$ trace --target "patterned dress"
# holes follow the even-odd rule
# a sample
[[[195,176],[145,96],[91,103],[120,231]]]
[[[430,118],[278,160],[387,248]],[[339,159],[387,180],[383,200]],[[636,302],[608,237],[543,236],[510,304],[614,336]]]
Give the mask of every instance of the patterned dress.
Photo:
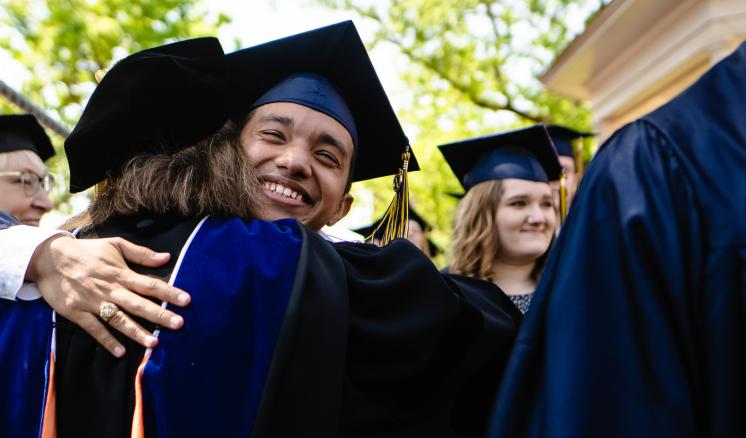
[[[511,300],[524,315],[529,309],[533,292],[528,293],[516,295],[507,295]]]

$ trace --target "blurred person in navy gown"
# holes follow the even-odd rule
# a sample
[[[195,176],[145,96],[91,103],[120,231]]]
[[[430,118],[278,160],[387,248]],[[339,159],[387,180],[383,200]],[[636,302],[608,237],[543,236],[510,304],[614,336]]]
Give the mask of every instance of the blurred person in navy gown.
[[[489,437],[746,437],[746,377],[744,314],[746,305],[746,54],[744,44],[668,104],[617,131],[603,146],[586,171],[567,220],[545,270],[516,345],[498,397]]]
[[[575,148],[574,143],[581,141],[585,138],[595,136],[590,132],[579,131],[562,125],[548,125],[547,130],[557,151],[559,161],[565,173],[566,179],[566,202],[569,207],[576,191],[581,176],[578,170],[577,159],[575,156]],[[560,181],[553,181],[551,184],[555,199],[555,203],[558,209],[560,205]]]

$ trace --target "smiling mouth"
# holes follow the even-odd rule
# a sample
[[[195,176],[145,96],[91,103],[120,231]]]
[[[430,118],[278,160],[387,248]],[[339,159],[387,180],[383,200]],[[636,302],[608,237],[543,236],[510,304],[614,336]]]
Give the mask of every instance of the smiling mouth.
[[[299,201],[304,203],[308,203],[308,200],[304,198],[304,196],[290,188],[277,183],[265,181],[263,185],[264,189],[274,194],[290,199]]]

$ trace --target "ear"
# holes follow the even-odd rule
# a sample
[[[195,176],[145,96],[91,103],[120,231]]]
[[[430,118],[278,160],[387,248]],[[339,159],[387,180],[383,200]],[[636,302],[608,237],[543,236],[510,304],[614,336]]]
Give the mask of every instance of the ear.
[[[343,196],[338,209],[335,213],[329,220],[326,225],[330,227],[346,216],[349,212],[351,208],[354,198],[351,194],[347,193]]]

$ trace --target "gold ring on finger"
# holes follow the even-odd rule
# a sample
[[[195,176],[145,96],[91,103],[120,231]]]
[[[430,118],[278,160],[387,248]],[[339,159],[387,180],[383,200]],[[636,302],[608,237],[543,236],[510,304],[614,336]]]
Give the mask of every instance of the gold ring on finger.
[[[119,311],[119,307],[115,304],[111,302],[105,301],[100,305],[99,312],[99,316],[104,322],[108,323],[111,318]]]

